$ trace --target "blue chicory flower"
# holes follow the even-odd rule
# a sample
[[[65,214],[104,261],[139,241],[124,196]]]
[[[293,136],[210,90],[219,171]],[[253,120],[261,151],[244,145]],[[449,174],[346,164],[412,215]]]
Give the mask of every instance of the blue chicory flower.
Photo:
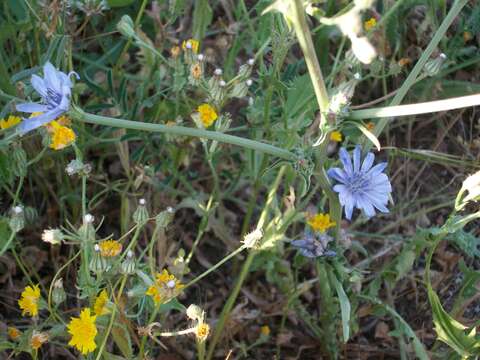
[[[392,188],[388,176],[383,172],[387,165],[385,161],[372,167],[375,157],[373,153],[369,152],[361,162],[361,148],[358,144],[353,151],[353,167],[351,158],[348,152],[343,148],[340,149],[339,155],[344,168],[330,168],[327,173],[329,177],[335,180],[339,183],[334,186],[333,190],[339,194],[339,200],[345,211],[345,216],[350,221],[355,207],[362,210],[367,217],[371,217],[375,215],[375,208],[384,213],[388,213],[387,204]]]
[[[314,234],[311,232],[306,231],[303,239],[291,241],[291,245],[298,249],[303,256],[311,258],[321,257],[323,256],[327,257],[331,257],[336,256],[335,251],[327,249],[328,243],[334,239],[328,235],[324,233],[318,233]]]
[[[79,75],[72,71],[68,74],[58,70],[48,61],[43,68],[44,78],[32,74],[31,83],[34,89],[38,92],[42,99],[42,103],[28,103],[18,104],[16,107],[18,111],[28,113],[42,112],[41,114],[32,118],[24,119],[18,127],[19,131],[23,134],[54,120],[64,113],[68,111],[70,106],[71,89],[73,84],[70,78],[73,73],[79,79]]]

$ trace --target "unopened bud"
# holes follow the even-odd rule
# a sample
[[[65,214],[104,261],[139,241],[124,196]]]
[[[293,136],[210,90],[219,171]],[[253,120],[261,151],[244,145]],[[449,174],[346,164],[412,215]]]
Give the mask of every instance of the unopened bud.
[[[160,228],[166,228],[170,223],[173,219],[175,211],[170,207],[167,208],[167,209],[159,213],[156,217],[156,226]]]
[[[133,215],[133,219],[135,223],[140,225],[144,224],[148,221],[149,217],[148,211],[146,208],[146,203],[145,199],[140,199],[139,201],[139,205],[135,211]]]
[[[255,61],[253,58],[250,58],[247,62],[247,63],[249,66],[253,66]]]
[[[54,284],[52,294],[52,299],[55,305],[59,305],[65,301],[66,299],[66,294],[63,285],[63,281],[60,277]]]

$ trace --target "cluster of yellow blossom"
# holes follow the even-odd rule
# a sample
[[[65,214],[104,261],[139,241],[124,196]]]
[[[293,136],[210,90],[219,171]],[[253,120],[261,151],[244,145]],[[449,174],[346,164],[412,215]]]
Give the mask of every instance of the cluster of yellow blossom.
[[[32,286],[26,286],[23,292],[22,291],[21,297],[18,301],[19,306],[22,311],[22,315],[28,314],[28,315],[33,317],[38,315],[38,303],[40,296],[40,290],[37,284]]]
[[[197,111],[200,115],[200,119],[205,128],[207,128],[211,126],[215,121],[218,117],[218,116],[215,110],[211,105],[207,104],[201,104],[197,109]]]
[[[119,255],[122,250],[122,244],[117,241],[113,240],[107,240],[100,242],[99,246],[100,248],[100,252],[101,256],[106,257],[114,257],[118,255]]]
[[[310,217],[307,221],[308,225],[314,230],[320,232],[324,232],[330,228],[336,225],[336,221],[331,221],[330,216],[329,214],[324,214],[320,213]]]
[[[377,24],[377,20],[373,17],[364,22],[364,28],[366,32],[367,30],[367,32],[374,28]]]
[[[156,275],[155,283],[153,284],[147,289],[146,294],[152,297],[156,305],[167,302],[170,299],[176,296],[184,287],[184,286],[174,275],[169,273],[165,268],[162,272]]]

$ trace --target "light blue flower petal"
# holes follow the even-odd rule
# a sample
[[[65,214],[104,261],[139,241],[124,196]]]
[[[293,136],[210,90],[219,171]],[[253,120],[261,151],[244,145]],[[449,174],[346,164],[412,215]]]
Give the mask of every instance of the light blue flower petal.
[[[356,173],[360,171],[361,159],[361,148],[358,144],[354,149],[353,154],[353,171]]]
[[[366,156],[361,167],[361,172],[365,173],[368,172],[371,168],[373,164],[375,157],[375,156],[373,153],[369,152]]]
[[[44,112],[48,110],[48,108],[46,105],[35,103],[21,103],[23,104],[18,104],[16,105],[16,109],[21,112],[29,113],[40,112]]]
[[[381,162],[383,163],[379,163],[369,170],[368,174],[374,177],[383,172],[384,169],[386,168],[387,164],[386,162]]]
[[[327,171],[327,175],[331,178],[335,180],[343,183],[347,181],[346,179],[347,175],[346,175],[345,171],[339,168],[332,168]]]
[[[34,74],[31,78],[31,83],[34,89],[39,93],[41,97],[45,99],[47,96],[47,88],[43,79],[38,76]]]
[[[36,117],[25,119],[19,124],[18,129],[22,135],[41,126],[56,119],[64,112],[59,109],[54,109],[44,113]]]
[[[353,212],[354,204],[354,202],[352,201],[350,201],[346,203],[345,206],[344,211],[345,209],[345,215],[346,219],[351,220]]]
[[[342,147],[339,152],[340,161],[341,161],[344,167],[345,171],[349,176],[353,175],[353,169],[351,160],[350,156],[346,150],[346,149]]]
[[[61,83],[60,78],[58,75],[59,70],[56,70],[54,66],[49,62],[47,62],[44,66],[43,71],[44,69],[44,77],[45,85],[52,90],[56,91],[54,92],[60,93],[61,89]]]

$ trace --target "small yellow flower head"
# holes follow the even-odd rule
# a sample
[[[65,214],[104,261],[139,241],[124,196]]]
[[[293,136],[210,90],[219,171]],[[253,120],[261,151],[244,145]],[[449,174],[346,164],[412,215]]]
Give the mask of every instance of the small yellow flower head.
[[[197,110],[200,115],[200,119],[203,124],[206,128],[210,127],[213,123],[218,117],[218,116],[215,110],[211,105],[207,104],[201,104],[197,109]]]
[[[7,129],[16,125],[21,122],[21,118],[17,116],[10,115],[7,119],[4,119],[0,120],[0,127],[2,130]]]
[[[173,58],[177,58],[180,54],[181,50],[179,46],[175,46],[173,47],[172,47],[170,51],[171,55]]]
[[[13,327],[8,327],[7,329],[7,333],[10,339],[15,340],[19,338],[21,334],[21,333],[17,328]]]
[[[199,43],[198,41],[193,39],[190,39],[182,42],[182,48],[185,52],[187,49],[191,49],[193,53],[197,54],[199,49]]]
[[[68,331],[72,336],[72,337],[68,344],[76,348],[84,355],[88,353],[93,352],[97,346],[94,340],[98,332],[95,324],[96,316],[91,316],[89,308],[86,308],[81,311],[79,318],[72,317],[70,322],[67,326]]]
[[[308,219],[308,223],[312,228],[313,230],[324,233],[327,229],[336,225],[336,221],[331,221],[330,216],[329,214],[324,214],[320,213],[315,215]]]
[[[202,69],[200,64],[199,63],[195,63],[191,68],[191,74],[193,78],[197,80],[201,78],[202,74]]]
[[[49,336],[47,333],[43,332],[44,333],[41,332],[33,331],[32,338],[31,336],[30,343],[32,349],[37,350],[45,343],[49,340]]]
[[[110,313],[110,311],[107,307],[108,297],[107,290],[103,289],[96,298],[95,301],[93,309],[95,314],[95,315],[99,316],[104,315]]]
[[[199,322],[195,330],[195,334],[198,341],[202,342],[206,340],[209,334],[210,328],[208,324],[203,322]]]
[[[158,285],[153,284],[147,289],[146,294],[147,295],[152,297],[155,303],[156,304],[157,304],[161,303],[162,299],[159,289],[157,286]]]
[[[473,39],[473,34],[469,31],[464,31],[463,34],[463,38],[464,42],[467,42]]]
[[[271,331],[268,325],[265,325],[261,327],[260,331],[262,336],[269,336],[271,332]]]
[[[52,140],[49,148],[56,150],[60,150],[70,145],[75,141],[76,137],[74,131],[70,128],[66,126],[60,125],[60,123],[56,121],[52,121],[49,125],[49,130],[52,134]]]
[[[117,241],[113,240],[105,240],[107,241],[103,241],[99,244],[101,256],[106,257],[114,257],[118,255],[122,250],[122,244]]]
[[[336,142],[341,142],[342,140],[342,136],[341,132],[337,131],[333,131],[330,135],[330,140]]]
[[[158,304],[167,300],[177,295],[184,287],[184,286],[174,275],[169,273],[165,268],[162,272],[156,275],[155,283],[153,284],[147,289],[146,294],[152,297],[155,303]]]
[[[40,297],[40,290],[37,284],[32,286],[34,287],[30,286],[25,287],[24,291],[22,292],[21,297],[18,301],[19,306],[22,311],[22,317],[26,314],[33,317],[38,315],[38,301]]]
[[[375,18],[373,17],[366,21],[365,20],[364,27],[365,31],[369,31],[377,25],[377,22]]]
[[[369,122],[366,124],[366,128],[370,131],[373,131],[375,127],[375,124],[373,122]]]

